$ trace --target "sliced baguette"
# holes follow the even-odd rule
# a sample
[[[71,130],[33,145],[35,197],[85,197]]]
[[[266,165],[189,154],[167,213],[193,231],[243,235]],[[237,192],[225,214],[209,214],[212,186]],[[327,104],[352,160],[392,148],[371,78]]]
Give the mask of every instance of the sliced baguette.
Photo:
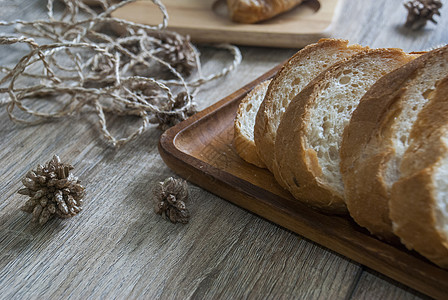
[[[292,100],[281,121],[277,134],[275,145],[275,156],[279,169],[278,180],[283,182],[294,196],[313,206],[323,210],[338,213],[347,212],[344,200],[344,187],[339,169],[340,158],[339,153],[343,131],[359,101],[365,93],[380,77],[412,60],[414,56],[406,54],[400,49],[375,49],[364,51],[334,65],[316,78]]]
[[[234,135],[233,144],[239,156],[246,161],[259,167],[265,168],[266,166],[263,161],[259,158],[254,141],[254,132],[255,118],[259,108],[263,100],[271,80],[266,80],[258,85],[244,97],[240,103],[234,123]]]
[[[399,166],[403,155],[409,144],[409,133],[418,113],[427,102],[428,94],[434,89],[435,81],[442,79],[448,72],[448,46],[427,53],[379,80],[364,97],[355,111],[349,125],[345,130],[341,150],[341,167],[345,188],[346,203],[351,215],[357,223],[366,228],[373,234],[387,240],[394,239],[388,206],[392,184],[400,178]]]
[[[420,112],[409,136],[409,146],[403,157],[400,169],[402,177],[392,186],[391,197],[389,202],[390,214],[394,232],[408,249],[415,250],[441,267],[448,268],[448,184],[448,76],[437,85],[436,90],[429,95],[429,102]]]
[[[313,79],[332,65],[357,53],[368,48],[357,45],[352,45],[348,46],[348,41],[336,39],[322,39],[317,43],[309,45],[301,50],[291,57],[273,79],[270,85],[256,117],[254,133],[254,138],[258,153],[261,159],[272,173],[277,173],[277,169],[274,158],[274,147],[277,130],[284,112],[293,98]]]

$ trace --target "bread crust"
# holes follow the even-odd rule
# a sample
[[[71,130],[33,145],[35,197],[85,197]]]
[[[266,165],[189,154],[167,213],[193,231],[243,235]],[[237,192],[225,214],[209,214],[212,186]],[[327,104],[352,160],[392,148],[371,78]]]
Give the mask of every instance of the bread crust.
[[[227,0],[227,4],[232,21],[242,23],[256,23],[265,20],[269,19],[279,14],[287,11],[298,5],[304,1],[302,0]]]
[[[365,50],[360,53],[353,56],[348,60],[337,63],[318,76],[307,86],[292,100],[283,117],[277,132],[275,144],[275,156],[279,169],[280,175],[278,179],[283,181],[293,195],[298,198],[311,205],[323,210],[335,213],[342,213],[347,212],[343,195],[333,189],[321,178],[322,170],[317,158],[316,152],[308,146],[306,135],[310,122],[310,111],[314,108],[317,93],[322,89],[326,83],[334,80],[336,74],[340,73],[345,69],[350,68],[361,62],[376,56],[379,58],[386,57],[396,60],[398,65],[398,63],[403,64],[411,59],[411,58],[399,49],[376,49],[372,50]]]
[[[412,141],[405,154],[401,166],[403,177],[393,185],[391,193],[391,200],[389,201],[390,217],[393,223],[394,232],[409,249],[413,249],[440,266],[446,268],[448,267],[448,243],[447,232],[443,232],[438,225],[440,218],[448,218],[445,212],[441,212],[437,207],[437,201],[435,196],[434,175],[434,169],[441,164],[442,158],[447,157],[448,145],[441,140],[447,137],[448,121],[446,117],[448,113],[448,76],[438,84],[434,95],[422,110],[413,126],[410,136]]]
[[[299,51],[288,60],[274,77],[263,101],[258,111],[256,118],[254,132],[254,138],[259,157],[266,164],[267,168],[279,178],[278,167],[274,158],[275,149],[274,148],[279,121],[275,116],[275,112],[281,116],[280,106],[286,109],[288,104],[278,103],[275,96],[279,91],[284,83],[286,78],[291,75],[295,66],[304,61],[309,57],[313,57],[313,52],[322,49],[326,51],[331,49],[335,51],[346,52],[343,56],[347,57],[361,51],[369,48],[358,45],[352,45],[348,46],[348,41],[339,39],[321,39],[318,43],[312,44]],[[328,59],[327,63],[329,67],[338,61],[336,60],[332,61]],[[287,187],[280,179],[279,183],[285,188]],[[317,71],[316,76],[320,73]],[[326,68],[322,68],[323,72]]]
[[[257,152],[254,140],[249,138],[244,134],[242,126],[243,120],[245,118],[247,118],[247,110],[248,105],[254,105],[258,106],[259,103],[254,99],[257,97],[264,97],[271,80],[267,80],[257,85],[254,89],[253,89],[242,99],[237,112],[234,123],[234,135],[233,144],[236,151],[241,158],[250,163],[262,168],[266,168],[265,164],[260,158]]]
[[[344,201],[330,190],[321,186],[318,179],[321,174],[321,170],[317,162],[316,152],[311,151],[307,151],[306,142],[302,133],[306,128],[309,121],[309,108],[312,104],[310,99],[320,80],[324,79],[327,74],[322,74],[313,81],[293,99],[284,115],[277,132],[276,140],[275,153],[278,170],[275,175],[277,180],[282,182],[292,194],[295,198],[299,199],[312,206],[327,211],[339,213],[345,213],[346,209]]]
[[[396,152],[392,140],[393,133],[391,129],[395,119],[401,112],[407,101],[403,97],[408,85],[417,76],[420,69],[425,67],[425,63],[436,55],[441,55],[436,51],[421,56],[378,80],[364,96],[353,114],[349,124],[344,131],[341,148],[341,161],[340,168],[344,183],[346,204],[351,215],[358,224],[366,228],[373,234],[383,239],[391,241],[395,239],[389,215],[390,184],[387,175],[388,165]]]
[[[394,220],[396,228],[394,231],[400,238],[401,242],[410,250],[415,250],[433,262],[442,267],[448,268],[448,250],[446,247],[448,240],[435,228],[436,218],[434,207],[436,205],[432,193],[433,189],[432,178],[433,167],[429,167],[411,176],[401,179],[397,182],[392,190],[392,198],[397,200],[391,201],[390,208],[391,216]],[[405,198],[409,199],[405,201],[401,201]],[[407,212],[403,214],[400,210]]]

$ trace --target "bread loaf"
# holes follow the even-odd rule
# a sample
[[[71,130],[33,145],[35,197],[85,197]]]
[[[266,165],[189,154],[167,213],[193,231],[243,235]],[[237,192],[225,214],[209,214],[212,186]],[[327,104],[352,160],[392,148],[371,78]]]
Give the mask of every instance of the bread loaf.
[[[364,51],[334,65],[318,76],[309,84],[292,100],[285,113],[278,128],[275,144],[275,156],[279,169],[280,175],[276,179],[282,181],[293,195],[314,207],[331,212],[342,213],[346,211],[344,199],[344,186],[339,169],[340,158],[339,153],[343,130],[348,123],[359,101],[369,88],[381,77],[412,60],[414,56],[405,53],[399,49],[375,49]]]
[[[348,41],[336,39],[322,39],[318,43],[312,44],[302,49],[289,59],[272,80],[265,97],[260,107],[256,117],[254,132],[254,138],[257,150],[261,159],[274,174],[278,174],[274,158],[274,147],[277,131],[280,121],[290,102],[307,84],[322,72],[337,62],[347,58],[368,48],[357,45],[352,45],[348,46]]]
[[[256,23],[265,20],[269,19],[279,14],[289,10],[303,2],[303,0],[227,0],[227,4],[230,16],[233,21],[241,23]]]
[[[233,144],[239,156],[246,161],[259,167],[265,168],[266,166],[263,161],[259,158],[254,141],[254,128],[256,115],[261,104],[264,98],[270,82],[272,80],[266,80],[258,85],[246,95],[240,103],[234,122],[234,135]]]
[[[400,167],[401,177],[392,187],[389,205],[393,231],[407,248],[418,252],[440,266],[448,268],[448,173],[448,76],[437,84],[435,91],[431,90],[427,96],[429,102],[420,112],[409,136],[409,146],[403,156]]]
[[[399,238],[407,248],[418,252],[441,267],[448,268],[448,52],[448,46],[425,53],[406,54],[401,49],[364,49],[356,45],[347,56],[346,41],[323,40],[302,50],[292,57],[271,82],[264,82],[255,88],[241,103],[235,123],[235,144],[247,145],[243,149],[254,149],[254,145],[237,141],[237,126],[245,129],[253,126],[253,119],[258,106],[264,96],[256,117],[254,132],[255,148],[274,174],[277,180],[292,193],[294,197],[314,207],[333,213],[345,213],[347,207],[354,220],[379,237],[388,240]],[[265,142],[274,136],[274,145]],[[268,156],[273,149],[275,156]],[[342,52],[346,57],[338,59]],[[250,136],[250,130],[244,135]]]
[[[428,96],[434,89],[435,83],[446,75],[448,71],[448,46],[430,52],[419,57],[410,63],[380,79],[363,98],[354,113],[349,125],[345,130],[341,150],[341,167],[345,188],[346,202],[351,215],[357,223],[366,228],[372,233],[384,239],[394,239],[392,224],[389,217],[388,202],[390,198],[390,190],[392,186],[400,177],[400,168],[401,160],[409,144],[409,133],[418,113],[428,101]]]

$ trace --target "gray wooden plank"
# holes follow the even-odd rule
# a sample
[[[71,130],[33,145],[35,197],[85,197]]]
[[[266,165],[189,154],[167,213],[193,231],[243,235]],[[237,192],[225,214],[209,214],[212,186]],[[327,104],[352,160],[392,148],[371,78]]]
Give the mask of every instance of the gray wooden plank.
[[[191,184],[192,220],[185,226],[170,224],[153,213],[151,189],[155,183],[173,174],[164,164],[156,151],[160,130],[150,130],[137,140],[117,150],[110,148],[101,138],[93,116],[75,117],[69,120],[29,127],[12,123],[3,108],[0,112],[0,158],[0,195],[0,299],[37,298],[97,298],[101,297],[132,298],[140,297],[151,298],[324,298],[339,299],[347,297],[359,298],[410,297],[417,298],[422,296],[371,271],[364,271],[359,265],[245,211]],[[28,215],[17,209],[26,199],[15,193],[21,186],[20,179],[31,168],[50,159],[53,154],[59,154],[61,158],[75,166],[74,172],[88,186],[84,212],[69,220],[54,220],[41,227],[32,226]],[[431,26],[422,33],[403,32],[398,25],[404,22],[400,3],[389,1],[347,1],[343,2],[346,12],[338,20],[333,30],[333,35],[374,47],[401,47],[409,51],[425,49],[448,39],[442,30],[448,19],[444,9],[439,26]],[[298,49],[268,49],[242,46],[243,63],[235,72],[204,87],[196,98],[201,109],[206,107],[246,84],[293,54]],[[44,17],[46,1],[9,0],[0,2],[0,19]],[[215,71],[228,57],[227,53],[201,46],[204,73]],[[1,48],[0,63],[11,63],[16,56],[10,49]],[[121,117],[113,121],[116,130],[120,131]]]

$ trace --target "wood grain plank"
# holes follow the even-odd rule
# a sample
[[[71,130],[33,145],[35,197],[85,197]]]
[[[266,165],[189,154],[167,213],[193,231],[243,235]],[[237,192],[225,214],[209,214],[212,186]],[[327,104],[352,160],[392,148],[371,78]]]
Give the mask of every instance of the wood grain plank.
[[[255,167],[241,160],[232,145],[233,137],[233,122],[240,100],[255,86],[275,74],[279,66],[190,119],[171,128],[162,135],[158,148],[166,164],[180,175],[208,190],[240,206],[337,252],[431,296],[439,298],[448,294],[448,272],[437,267],[423,258],[406,250],[403,246],[394,247],[376,239],[358,226],[349,217],[325,215],[303,205],[281,190],[272,175],[264,169]]]
[[[5,112],[4,107],[0,107],[0,260],[0,299],[55,298],[83,299],[88,298],[198,298],[202,295],[209,298],[269,298],[338,299],[365,297],[391,300],[394,296],[422,298],[422,295],[369,270],[365,271],[358,264],[275,225],[190,183],[192,219],[187,226],[171,225],[153,213],[151,189],[155,183],[175,174],[162,162],[157,150],[157,143],[161,133],[155,129],[147,132],[139,139],[118,150],[111,149],[101,139],[94,119],[86,115],[32,127],[22,126],[12,123]],[[374,47],[389,46],[413,50],[424,49],[447,40],[445,29],[448,25],[448,5],[444,6],[438,25],[430,24],[424,31],[416,33],[397,30],[405,17],[400,1],[372,1],[340,0],[344,8],[344,14],[335,20],[332,35]],[[55,152],[75,166],[75,172],[87,187],[85,210],[74,218],[62,221],[55,220],[42,227],[34,227],[29,222],[31,218],[17,208],[26,200],[17,194],[22,176],[37,164],[49,160]],[[243,63],[226,77],[207,84],[195,98],[202,110],[245,85],[292,55],[297,49],[242,47]],[[0,0],[0,20],[26,19],[44,19],[47,0]],[[230,61],[229,55],[224,51],[199,45],[204,73],[209,75]],[[0,64],[11,64],[21,56],[20,49],[0,46]],[[111,123],[119,133],[124,122],[132,122],[132,119],[114,119]],[[12,34],[13,30],[2,27],[2,34]],[[55,0],[56,11],[61,12],[62,4]]]
[[[233,43],[241,45],[248,45],[278,47],[302,47],[321,38],[329,36],[327,30],[335,16],[337,10],[338,0],[320,0],[321,6],[317,12],[312,8],[312,4],[304,3],[286,13],[259,24],[239,24],[231,21],[225,12],[226,6],[225,1],[209,0],[191,0],[187,1],[165,0],[164,4],[170,17],[168,25],[168,29],[190,36],[194,42],[203,43]],[[159,9],[150,1],[139,1],[125,6],[114,12],[113,16],[139,23],[150,25],[158,25],[162,20],[162,15]],[[222,10],[216,7],[224,8]]]
[[[152,188],[157,182],[174,175],[166,166],[158,154],[157,143],[161,133],[156,129],[148,131],[140,139],[117,150],[111,148],[101,139],[94,118],[88,115],[35,126],[21,126],[10,122],[3,107],[0,113],[0,153],[2,160],[0,167],[0,268],[0,299],[53,298],[85,299],[90,298],[187,298],[204,294],[214,298],[219,297],[240,298],[250,292],[249,287],[253,287],[252,297],[281,295],[283,290],[288,295],[310,295],[322,288],[322,281],[336,287],[330,291],[322,290],[320,295],[342,299],[359,266],[308,242],[195,186],[190,183],[192,219],[187,226],[175,225],[165,221],[153,212]],[[20,180],[28,170],[50,159],[54,152],[75,166],[75,173],[87,187],[84,211],[74,218],[66,220],[54,220],[41,227],[34,227],[30,222],[30,217],[17,208],[26,200],[15,192],[21,187]],[[221,94],[229,93],[259,74],[289,57],[295,51],[274,49],[263,52],[251,48],[242,50],[245,59],[237,74],[209,84],[198,97],[201,107],[209,106]],[[210,48],[201,48],[204,74],[209,74],[230,60],[228,53]],[[24,17],[34,18],[43,16],[46,0],[30,4],[24,0]],[[122,123],[133,119],[111,118],[115,133],[123,133]],[[303,283],[296,285],[292,281],[300,277],[304,268],[308,273],[304,279],[314,278],[313,284]],[[16,53],[9,48],[1,48],[4,58],[13,61]],[[319,267],[308,261],[323,258]],[[243,256],[248,248],[257,255]],[[239,269],[238,273],[227,273],[235,268]],[[263,272],[265,266],[271,273]],[[339,274],[338,269],[346,270]]]
[[[399,288],[395,288],[390,284],[392,280],[389,278],[372,270],[366,269],[363,270],[358,282],[358,283],[349,298],[356,299],[371,299],[376,298],[377,292],[378,290],[382,290],[382,293],[385,297],[381,299],[410,299],[433,299],[423,295],[413,290],[408,287],[398,284]],[[444,297],[442,294],[442,297],[437,297],[443,299]]]

